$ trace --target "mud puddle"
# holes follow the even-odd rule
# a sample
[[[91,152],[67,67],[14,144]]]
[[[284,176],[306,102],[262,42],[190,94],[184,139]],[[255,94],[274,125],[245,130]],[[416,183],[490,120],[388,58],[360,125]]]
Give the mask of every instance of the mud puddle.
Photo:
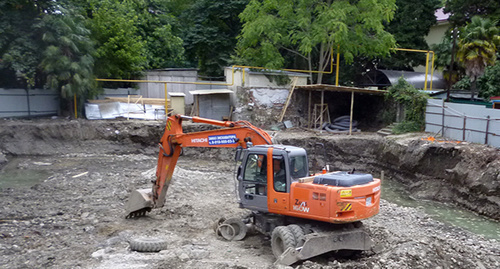
[[[5,188],[20,188],[31,187],[47,179],[51,174],[50,172],[44,170],[36,169],[38,167],[42,166],[51,165],[49,163],[39,162],[31,162],[28,158],[15,157],[0,170],[0,189]],[[25,163],[29,161],[32,163],[32,168]]]
[[[500,240],[500,223],[485,217],[477,215],[470,211],[459,209],[451,205],[434,201],[418,199],[412,198],[401,183],[389,179],[385,179],[382,183],[382,198],[397,205],[406,207],[419,208],[436,220],[458,227],[460,227],[476,234],[482,235],[486,238]]]

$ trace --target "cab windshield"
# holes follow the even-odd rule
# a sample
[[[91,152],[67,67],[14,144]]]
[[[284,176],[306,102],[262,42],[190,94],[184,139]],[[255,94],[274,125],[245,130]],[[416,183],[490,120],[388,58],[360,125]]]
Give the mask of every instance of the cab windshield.
[[[308,176],[308,166],[307,159],[305,155],[299,155],[297,156],[290,156],[289,162],[290,164],[291,172],[291,176],[293,180]]]

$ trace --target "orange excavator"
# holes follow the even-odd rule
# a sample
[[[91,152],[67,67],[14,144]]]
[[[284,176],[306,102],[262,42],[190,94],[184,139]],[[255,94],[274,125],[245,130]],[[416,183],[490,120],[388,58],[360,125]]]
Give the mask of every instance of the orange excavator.
[[[242,240],[250,228],[271,237],[271,248],[279,263],[287,265],[332,251],[346,251],[353,253],[371,249],[372,242],[360,221],[371,217],[379,213],[380,193],[380,181],[369,174],[349,172],[329,172],[324,169],[321,173],[313,175],[309,173],[307,155],[305,149],[293,146],[273,145],[269,134],[246,121],[219,121],[197,117],[176,115],[168,117],[164,134],[161,139],[156,176],[152,189],[142,189],[134,191],[131,195],[126,210],[129,217],[141,216],[152,209],[162,207],[179,156],[183,147],[236,147],[235,159],[240,163],[237,173],[239,206],[251,210],[250,214],[244,218],[219,219],[216,232],[229,240]],[[183,120],[225,127],[213,130],[189,133],[183,133],[182,126]]]

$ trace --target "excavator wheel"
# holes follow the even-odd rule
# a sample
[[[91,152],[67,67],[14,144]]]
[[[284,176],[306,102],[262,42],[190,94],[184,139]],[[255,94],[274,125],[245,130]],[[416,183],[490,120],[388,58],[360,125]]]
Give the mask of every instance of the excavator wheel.
[[[295,248],[297,244],[295,237],[293,233],[289,227],[285,226],[278,226],[273,230],[271,238],[271,246],[273,253],[276,258],[279,258],[289,247]]]
[[[294,236],[296,241],[296,243],[295,247],[300,247],[304,244],[305,240],[305,233],[302,227],[296,224],[292,224],[287,226]]]
[[[238,241],[242,240],[246,236],[248,228],[242,220],[238,218],[230,218],[226,220],[219,226],[220,235],[221,234],[226,240],[233,241]]]

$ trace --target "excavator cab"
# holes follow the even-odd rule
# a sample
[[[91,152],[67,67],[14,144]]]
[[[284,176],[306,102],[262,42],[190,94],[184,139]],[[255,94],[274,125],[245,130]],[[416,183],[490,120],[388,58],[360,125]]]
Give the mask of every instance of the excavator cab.
[[[307,176],[308,172],[307,156],[305,150],[301,148],[291,146],[273,145],[261,145],[242,150],[242,162],[238,169],[237,179],[239,183],[238,187],[240,202],[240,207],[263,212],[268,212],[268,205],[274,206],[277,202],[275,195],[282,196],[284,195],[289,196],[291,183],[302,177]]]

